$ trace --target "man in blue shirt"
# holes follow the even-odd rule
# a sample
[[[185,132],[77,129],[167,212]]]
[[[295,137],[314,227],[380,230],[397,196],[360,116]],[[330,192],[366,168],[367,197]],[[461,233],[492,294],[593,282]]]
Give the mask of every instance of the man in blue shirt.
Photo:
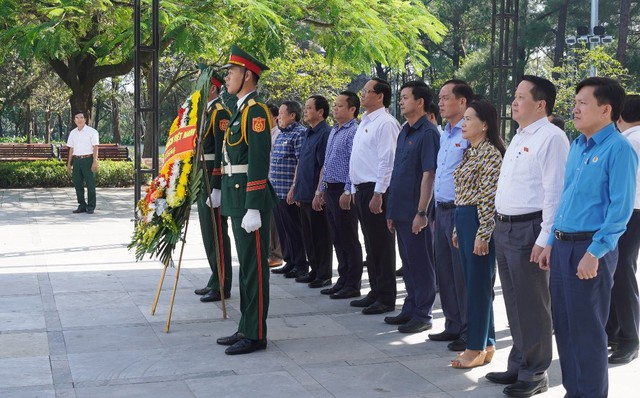
[[[357,94],[350,91],[343,91],[336,98],[333,108],[333,117],[336,123],[329,135],[322,174],[322,181],[313,202],[314,210],[320,210],[325,204],[337,260],[339,278],[333,287],[321,290],[322,294],[330,295],[330,299],[344,299],[360,296],[361,280],[363,270],[362,255],[362,249],[358,234],[358,222],[356,210],[351,205],[351,182],[349,176],[349,164],[354,137],[358,127],[357,116],[359,112],[360,102]]]
[[[433,97],[430,89],[423,81],[409,81],[402,86],[400,96],[400,108],[407,121],[398,137],[393,170],[390,182],[386,216],[389,230],[397,233],[399,251],[403,265],[403,276],[407,293],[400,315],[384,318],[385,323],[398,325],[398,331],[404,333],[418,333],[432,328],[432,309],[435,299],[435,272],[432,255],[428,249],[432,244],[432,233],[428,225],[427,208],[432,197],[437,155],[439,147],[439,136],[435,126],[427,120],[426,114]]]
[[[329,109],[328,101],[320,95],[313,95],[306,101],[303,112],[305,123],[310,127],[306,130],[300,152],[300,156],[297,170],[293,196],[296,203],[300,208],[300,212],[304,246],[311,270],[308,274],[299,276],[296,280],[297,282],[308,283],[309,288],[320,288],[331,284],[332,268],[332,249],[328,221],[324,209],[316,210],[312,209],[312,202],[316,194],[320,179],[321,170],[324,163],[326,147],[330,131],[330,127],[325,120],[328,115]]]
[[[619,118],[625,94],[623,88],[614,80],[602,77],[591,77],[579,83],[575,90],[574,125],[583,134],[573,141],[568,155],[563,193],[548,243],[540,257],[540,268],[551,270],[550,283],[553,322],[562,373],[563,384],[569,397],[606,397],[608,393],[607,337],[605,326],[609,311],[612,283],[618,256],[617,243],[632,213],[636,185],[637,155],[626,138],[617,133],[614,122]]]
[[[461,126],[463,122],[463,116],[468,104],[473,100],[473,89],[462,80],[448,80],[442,87],[439,94],[439,108],[441,116],[449,120],[440,139],[440,147],[437,158],[437,167],[434,186],[435,210],[436,221],[434,243],[436,261],[435,262],[441,304],[445,320],[445,330],[439,333],[429,335],[429,340],[440,341],[451,341],[448,346],[452,351],[463,351],[467,348],[464,336],[466,328],[466,294],[463,270],[460,260],[458,249],[453,246],[452,242],[455,208],[454,200],[455,198],[453,172],[461,161],[464,151],[468,146],[467,141],[462,138]]]
[[[295,278],[309,271],[302,238],[302,232],[299,208],[294,204],[293,197],[294,179],[300,153],[300,149],[306,128],[299,122],[302,115],[301,105],[295,101],[284,101],[279,108],[278,123],[282,132],[276,137],[272,150],[269,179],[275,190],[279,200],[278,204],[274,209],[274,215],[277,230],[286,266],[272,270],[271,273],[282,274],[288,278]]]

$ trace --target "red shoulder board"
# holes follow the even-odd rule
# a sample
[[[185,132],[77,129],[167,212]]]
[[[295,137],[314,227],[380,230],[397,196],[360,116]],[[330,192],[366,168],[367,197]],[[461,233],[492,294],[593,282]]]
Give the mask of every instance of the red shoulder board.
[[[221,119],[219,122],[219,129],[222,131],[226,131],[227,127],[228,127],[229,119]]]
[[[252,130],[257,133],[261,133],[261,132],[265,131],[266,125],[266,119],[261,117],[256,117],[252,119]]]

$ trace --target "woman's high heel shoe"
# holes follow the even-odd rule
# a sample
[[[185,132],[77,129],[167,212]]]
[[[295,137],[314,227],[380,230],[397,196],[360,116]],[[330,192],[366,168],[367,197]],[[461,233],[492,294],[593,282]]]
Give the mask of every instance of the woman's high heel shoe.
[[[484,361],[484,364],[487,364],[491,362],[496,350],[495,347],[496,346],[487,346],[486,349],[486,353]]]
[[[458,357],[450,362],[453,368],[466,369],[473,368],[479,366],[484,365],[486,356],[486,351],[479,351],[474,357],[470,359],[466,359],[464,356],[465,353],[469,353],[466,350],[464,354],[458,355]]]

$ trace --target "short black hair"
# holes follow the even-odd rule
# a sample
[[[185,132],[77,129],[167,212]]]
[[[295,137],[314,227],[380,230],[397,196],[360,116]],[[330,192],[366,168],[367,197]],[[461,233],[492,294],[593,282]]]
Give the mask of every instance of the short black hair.
[[[575,93],[578,94],[581,89],[585,87],[595,87],[593,94],[596,99],[599,106],[606,105],[610,105],[612,109],[611,114],[611,121],[617,121],[620,116],[622,106],[625,96],[625,92],[621,85],[616,80],[605,77],[590,77],[580,82],[576,87]]]
[[[459,79],[449,79],[442,85],[443,87],[448,84],[453,84],[454,86],[452,89],[453,95],[454,93],[455,98],[459,98],[463,97],[466,99],[466,103],[467,107],[475,98],[474,97],[473,89],[469,86],[467,82]]]
[[[329,114],[329,104],[326,98],[320,95],[313,95],[308,98],[310,98],[314,99],[314,103],[316,111],[322,109],[323,111],[323,119],[327,118]]]
[[[274,105],[276,104],[271,103],[267,103],[269,104],[266,104],[269,109],[270,112],[273,117],[277,117],[279,112],[279,110],[277,106]]]
[[[391,103],[391,87],[389,83],[385,80],[378,78],[374,78],[370,79],[376,82],[372,90],[377,94],[383,93],[383,104],[385,108],[389,107]]]
[[[544,78],[532,75],[523,75],[520,80],[530,82],[533,86],[530,91],[535,101],[539,101],[544,100],[546,104],[545,107],[547,117],[552,114],[556,98],[556,87],[552,82]]]
[[[628,123],[633,123],[640,122],[640,95],[633,94],[635,95],[627,95],[624,101],[620,115],[623,120]]]
[[[339,93],[339,95],[345,96],[347,99],[348,108],[355,107],[355,111],[353,115],[354,118],[358,116],[360,107],[360,100],[357,94],[351,91],[346,90]]]
[[[401,87],[401,91],[406,88],[410,88],[413,96],[415,100],[423,99],[423,108],[424,112],[429,112],[429,105],[433,100],[433,94],[430,88],[424,81],[419,80],[415,80],[404,83]]]
[[[295,101],[284,101],[281,105],[282,107],[282,105],[286,106],[288,114],[295,113],[295,121],[299,122],[301,118],[302,110],[302,108],[299,102]]]
[[[86,112],[82,110],[74,110],[72,113],[72,117],[74,117],[79,114],[82,114],[85,119],[87,119],[87,112]]]
[[[560,128],[560,129],[565,130],[565,122],[563,118],[559,116],[555,115],[551,116],[550,114],[549,119],[549,121],[553,124]]]
[[[438,125],[442,125],[442,118],[439,111],[439,107],[434,102],[430,102],[428,105],[427,113],[429,113],[433,114],[436,120]]]

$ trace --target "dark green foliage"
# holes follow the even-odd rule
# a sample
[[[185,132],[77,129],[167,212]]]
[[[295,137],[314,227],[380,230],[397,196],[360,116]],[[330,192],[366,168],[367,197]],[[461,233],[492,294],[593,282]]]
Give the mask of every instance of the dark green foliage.
[[[72,187],[73,183],[67,173],[66,163],[58,160],[51,160],[49,161],[19,162],[0,162],[0,189],[13,188],[56,187]],[[105,160],[99,162],[96,180],[97,187],[121,187],[132,186],[134,181],[133,166],[133,162],[123,161],[113,161]]]

